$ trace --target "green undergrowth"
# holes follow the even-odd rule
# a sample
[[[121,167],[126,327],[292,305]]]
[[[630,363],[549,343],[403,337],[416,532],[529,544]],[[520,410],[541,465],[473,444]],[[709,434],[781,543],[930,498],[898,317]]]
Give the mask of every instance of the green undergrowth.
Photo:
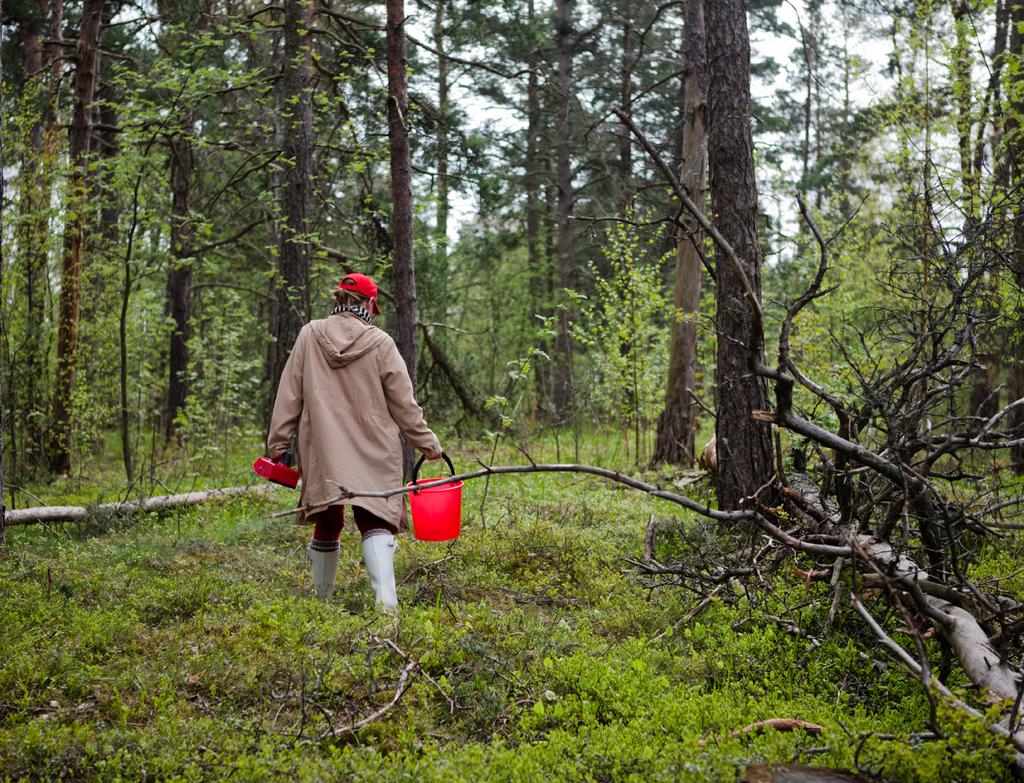
[[[581,781],[732,780],[747,762],[793,761],[874,772],[889,780],[1009,780],[1008,751],[978,722],[940,711],[947,739],[921,742],[912,736],[927,729],[929,707],[916,682],[885,662],[843,611],[823,643],[811,642],[772,619],[774,600],[811,627],[824,620],[829,589],[782,575],[775,595],[759,602],[712,603],[690,620],[699,598],[675,585],[647,590],[625,558],[639,556],[650,515],[667,524],[692,524],[678,509],[593,480],[563,475],[494,478],[481,520],[482,480],[466,484],[464,535],[451,545],[401,540],[397,561],[401,615],[398,621],[375,612],[354,533],[343,534],[338,593],[329,605],[311,599],[304,553],[308,529],[269,515],[295,499],[288,492],[82,527],[12,529],[0,575],[0,779],[235,780]],[[823,726],[822,732],[736,732],[757,720],[794,717]],[[357,732],[348,727],[390,703],[410,658],[417,661],[399,702]]]

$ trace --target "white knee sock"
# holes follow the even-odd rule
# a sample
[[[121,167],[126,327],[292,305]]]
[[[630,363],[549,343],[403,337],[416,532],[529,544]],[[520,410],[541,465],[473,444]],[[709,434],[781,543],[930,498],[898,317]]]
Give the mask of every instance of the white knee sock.
[[[319,541],[314,539],[310,544],[307,550],[307,555],[311,565],[312,580],[316,597],[324,602],[332,597],[335,587],[340,554],[340,541]]]

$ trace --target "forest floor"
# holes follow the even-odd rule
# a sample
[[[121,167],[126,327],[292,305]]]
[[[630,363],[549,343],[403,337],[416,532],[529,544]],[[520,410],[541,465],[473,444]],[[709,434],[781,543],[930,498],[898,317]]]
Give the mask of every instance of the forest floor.
[[[492,479],[482,520],[483,479],[466,484],[463,536],[451,544],[424,543],[403,535],[396,562],[401,612],[397,621],[374,610],[356,534],[344,532],[337,595],[329,604],[312,599],[304,549],[310,529],[269,515],[294,503],[293,491],[126,519],[94,519],[89,525],[11,528],[0,572],[0,779],[248,780],[570,781],[735,780],[749,762],[795,762],[875,773],[887,780],[1009,780],[1011,754],[981,726],[939,707],[945,739],[914,738],[928,729],[929,705],[918,683],[887,661],[844,604],[824,640],[810,639],[824,624],[833,593],[826,584],[804,582],[794,571],[780,572],[756,601],[737,592],[730,604],[715,600],[694,616],[701,597],[678,586],[646,587],[626,558],[642,556],[644,531],[652,513],[663,527],[700,525],[674,507],[588,477],[541,474]],[[755,721],[784,717],[814,722],[823,731],[733,733]],[[74,487],[49,487],[48,502],[100,499],[102,484],[81,482]],[[992,555],[994,568],[1022,560],[1016,539]],[[219,475],[221,484],[249,482],[243,461]],[[608,466],[597,442],[579,456]],[[510,449],[497,464],[524,461]],[[380,716],[354,732],[351,725],[376,713]]]

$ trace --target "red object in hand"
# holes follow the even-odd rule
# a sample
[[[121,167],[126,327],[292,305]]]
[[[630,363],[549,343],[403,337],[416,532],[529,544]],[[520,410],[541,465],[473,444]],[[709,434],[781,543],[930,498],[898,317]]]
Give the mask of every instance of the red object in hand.
[[[298,482],[300,476],[299,472],[280,462],[275,462],[266,457],[261,457],[254,462],[253,467],[254,471],[257,475],[284,486],[291,488],[295,488]]]

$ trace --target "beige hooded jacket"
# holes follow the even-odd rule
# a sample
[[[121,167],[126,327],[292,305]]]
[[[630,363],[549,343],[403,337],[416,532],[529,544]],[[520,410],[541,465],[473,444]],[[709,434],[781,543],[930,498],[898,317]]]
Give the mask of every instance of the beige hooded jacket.
[[[390,335],[350,313],[342,313],[304,325],[296,340],[280,380],[268,438],[268,453],[275,456],[289,449],[292,437],[298,429],[299,467],[302,477],[301,504],[319,504],[339,494],[335,482],[353,490],[382,490],[402,485],[402,457],[401,432],[420,452],[430,455],[442,449],[436,435],[429,429],[417,402],[404,360]],[[354,498],[341,503],[360,506],[397,527],[404,526],[404,496],[386,498]]]

